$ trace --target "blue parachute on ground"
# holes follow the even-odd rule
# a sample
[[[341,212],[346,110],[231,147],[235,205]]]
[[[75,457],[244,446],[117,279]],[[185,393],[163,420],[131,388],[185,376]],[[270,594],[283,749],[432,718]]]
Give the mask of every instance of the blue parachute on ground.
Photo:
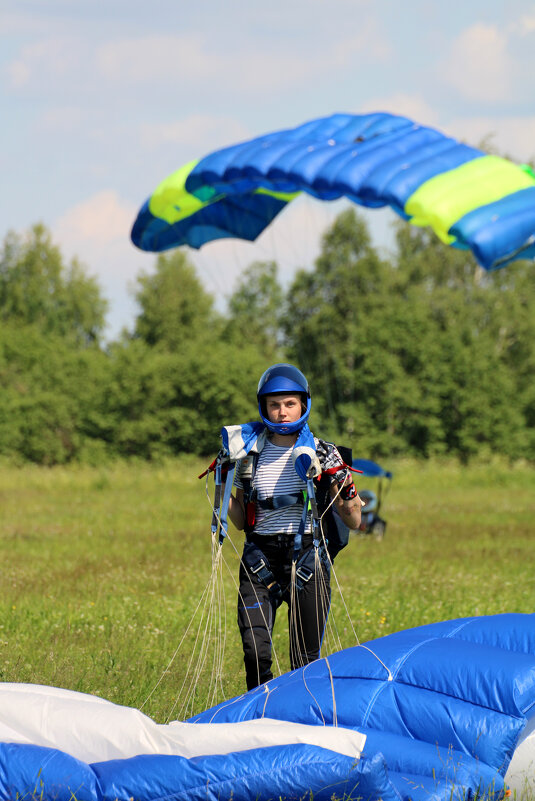
[[[196,716],[189,722],[158,725],[137,710],[117,706],[97,697],[30,685],[0,684],[0,798],[31,797],[85,801],[176,799],[196,800],[300,798],[312,793],[315,801],[334,798],[393,801],[449,801],[453,797],[503,797],[507,785],[518,791],[535,790],[535,615],[511,614],[441,622],[396,633],[321,659]]]
[[[184,244],[197,248],[213,240],[230,237],[254,241],[296,195],[302,191],[324,201],[345,197],[359,205],[371,208],[388,206],[415,225],[430,226],[445,243],[471,250],[480,264],[490,271],[520,258],[535,259],[535,175],[531,168],[482,151],[404,117],[380,112],[361,115],[337,114],[313,120],[294,128],[280,130],[219,150],[185,165],[163,181],[140,209],[131,234],[132,242],[142,250],[158,252]]]

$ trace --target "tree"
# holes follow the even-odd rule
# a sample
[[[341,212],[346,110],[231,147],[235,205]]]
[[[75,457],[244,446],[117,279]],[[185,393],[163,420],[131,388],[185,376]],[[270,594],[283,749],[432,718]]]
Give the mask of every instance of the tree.
[[[102,412],[102,395],[109,383],[106,354],[98,348],[81,348],[58,334],[44,335],[38,324],[21,326],[11,321],[1,326],[0,333],[0,453],[47,465],[67,462],[80,456],[92,448],[101,431],[95,431],[93,420]]]
[[[501,274],[487,275],[477,268],[470,253],[445,246],[426,232],[405,226],[398,228],[398,254],[391,263],[381,260],[371,246],[365,224],[350,210],[339,217],[325,237],[322,250],[313,271],[298,273],[289,293],[286,333],[290,355],[305,371],[315,392],[314,417],[320,413],[323,431],[336,441],[345,439],[359,455],[380,456],[393,453],[410,453],[425,456],[440,453],[455,454],[465,461],[475,455],[494,451],[513,457],[534,455],[532,374],[535,361],[533,352],[535,309],[532,271],[528,274],[513,265]]]
[[[343,432],[349,438],[367,436],[365,447],[373,447],[377,455],[382,448],[377,438],[381,439],[384,421],[377,419],[379,407],[385,403],[385,394],[371,384],[386,374],[382,352],[385,340],[384,328],[384,310],[389,297],[390,273],[388,264],[382,261],[372,246],[366,224],[351,208],[340,215],[324,237],[322,251],[313,271],[299,271],[288,293],[288,312],[285,329],[289,357],[304,369],[314,391],[314,417],[320,414],[322,432],[338,441]]]
[[[206,344],[195,341],[184,342],[179,353],[149,346],[141,340],[136,339],[113,344],[109,351],[110,370],[103,413],[100,417],[101,437],[107,441],[111,450],[124,456],[136,456],[153,459],[159,456],[185,453],[214,454],[220,447],[220,430],[223,425],[241,422],[255,416],[255,379],[262,371],[257,352],[248,346],[237,347],[216,339],[207,350]]]
[[[221,320],[214,310],[214,304],[212,296],[204,290],[196,274],[194,266],[189,262],[183,251],[177,250],[170,254],[158,256],[155,272],[150,274],[144,273],[140,274],[137,279],[138,287],[135,296],[141,310],[136,322],[134,335],[143,340],[150,346],[158,346],[176,351],[180,349],[188,340],[198,338],[205,339],[209,331],[212,335],[221,328]]]
[[[13,321],[20,325],[35,325],[45,334],[55,334],[71,340],[79,345],[86,345],[98,342],[104,327],[107,303],[101,295],[99,286],[95,278],[88,276],[78,261],[74,260],[66,268],[59,250],[52,242],[50,234],[43,225],[35,225],[23,238],[12,231],[6,236],[0,256],[0,320]]]
[[[417,305],[426,310],[428,338],[433,355],[434,379],[429,384],[429,391],[436,399],[445,451],[459,455],[463,460],[486,450],[493,450],[512,457],[523,455],[522,434],[525,424],[525,417],[515,387],[518,380],[518,372],[510,356],[511,343],[518,344],[518,327],[515,321],[523,316],[510,313],[523,302],[524,293],[519,291],[517,276],[522,267],[514,265],[495,273],[486,273],[477,264],[469,252],[445,246],[428,232],[400,225],[398,231],[397,287],[400,295],[411,299],[409,306],[413,313]],[[532,346],[527,336],[521,338],[529,350]]]
[[[226,336],[237,342],[247,342],[256,344],[267,361],[277,361],[280,357],[281,326],[284,312],[284,293],[278,281],[278,268],[275,262],[254,262],[242,273],[237,287],[229,299],[229,320],[226,327]]]

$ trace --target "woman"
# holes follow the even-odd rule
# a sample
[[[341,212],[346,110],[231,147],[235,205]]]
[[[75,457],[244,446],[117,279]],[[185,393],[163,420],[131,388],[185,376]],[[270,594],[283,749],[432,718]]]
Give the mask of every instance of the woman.
[[[290,637],[290,660],[292,669],[318,659],[330,602],[329,559],[316,512],[314,485],[311,477],[326,473],[331,481],[329,495],[344,524],[351,529],[359,528],[361,505],[350,472],[334,445],[313,437],[307,423],[311,406],[310,389],[302,372],[291,364],[274,364],[261,376],[257,394],[260,416],[264,427],[257,439],[255,452],[238,461],[235,481],[236,493],[230,500],[229,517],[238,529],[245,529],[247,536],[240,571],[238,622],[242,638],[248,690],[272,678],[271,665],[272,634],[276,611],[282,601],[287,602]],[[299,462],[307,452],[312,455],[311,466],[304,475]]]

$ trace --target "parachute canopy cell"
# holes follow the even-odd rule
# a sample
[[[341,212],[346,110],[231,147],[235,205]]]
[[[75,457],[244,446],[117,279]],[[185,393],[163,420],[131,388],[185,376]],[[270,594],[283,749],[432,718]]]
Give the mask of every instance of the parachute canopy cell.
[[[280,130],[217,151],[184,166],[161,183],[140,210],[131,233],[133,243],[144,251],[159,252],[185,244],[196,249],[213,240],[230,237],[253,241],[297,194],[303,191],[325,202],[345,197],[359,205],[371,208],[388,206],[415,225],[430,226],[441,240],[456,247],[470,249],[479,263],[487,270],[497,269],[519,258],[535,258],[535,176],[530,168],[468,146],[436,130],[400,116],[380,112],[362,115],[338,114],[313,120],[291,129]]]
[[[334,654],[286,674],[183,722],[157,724],[138,710],[119,706],[97,697],[55,688],[20,684],[0,684],[0,799],[38,798],[42,801],[116,801],[170,799],[177,801],[208,801],[314,797],[315,801],[339,798],[356,801],[449,801],[453,798],[504,798],[505,786],[532,799],[535,787],[535,615],[511,614],[446,621],[400,632]]]

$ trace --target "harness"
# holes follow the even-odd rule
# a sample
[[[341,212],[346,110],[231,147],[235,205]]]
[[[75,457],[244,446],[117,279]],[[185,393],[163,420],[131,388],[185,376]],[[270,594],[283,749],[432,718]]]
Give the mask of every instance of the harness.
[[[276,593],[280,591],[272,573],[267,559],[257,545],[249,540],[254,529],[257,503],[262,509],[274,510],[302,504],[303,510],[298,530],[294,536],[292,560],[296,567],[295,573],[297,589],[301,589],[313,575],[314,559],[316,551],[328,567],[327,549],[328,540],[321,535],[320,518],[316,496],[315,477],[318,481],[322,475],[327,477],[334,469],[318,473],[319,465],[311,465],[306,475],[306,488],[301,492],[278,495],[258,500],[253,482],[262,445],[259,450],[254,450],[256,439],[251,447],[250,442],[244,446],[250,450],[243,455],[243,450],[238,453],[241,464],[240,476],[243,485],[246,543],[244,550],[243,559],[248,569],[264,584]],[[223,447],[211,464],[198,478],[204,477],[210,472],[214,472],[215,486],[211,530],[213,538],[217,538],[221,547],[227,534],[228,511],[235,472],[236,462],[230,460],[229,448]],[[311,518],[312,538],[312,547],[300,555],[304,534],[309,513]],[[347,543],[348,528],[345,541],[334,550],[335,554]],[[332,530],[336,532],[337,523]],[[317,486],[323,486],[320,480]],[[328,496],[324,489],[323,496]]]

